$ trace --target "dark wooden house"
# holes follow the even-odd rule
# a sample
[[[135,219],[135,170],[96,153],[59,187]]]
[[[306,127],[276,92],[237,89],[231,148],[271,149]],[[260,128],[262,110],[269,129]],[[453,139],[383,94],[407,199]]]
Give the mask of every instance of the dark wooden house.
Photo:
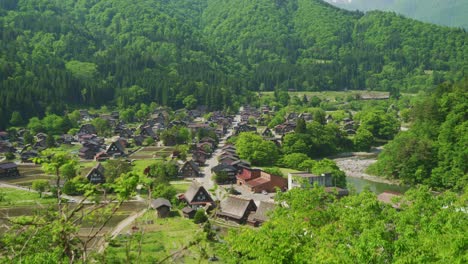
[[[121,142],[122,141],[117,140],[117,141],[112,142],[109,146],[106,151],[107,154],[111,156],[125,156],[125,149]]]
[[[85,124],[81,126],[79,131],[78,134],[97,134],[97,131],[95,127],[91,124]]]
[[[150,137],[157,141],[158,140],[159,140],[158,136],[156,135],[150,126],[145,126],[140,128],[140,135],[144,137]]]
[[[186,202],[188,207],[195,209],[201,208],[207,206],[207,205],[212,206],[214,202],[211,196],[205,188],[196,181],[193,181],[191,185],[185,193],[179,196],[179,200]]]
[[[179,169],[179,174],[178,172],[179,177],[188,178],[200,177],[201,175],[199,168],[199,166],[192,160],[185,162],[183,166]]]
[[[225,183],[236,183],[236,181],[237,169],[233,166],[221,163],[211,169],[212,172],[218,175],[221,173],[225,173],[227,175],[227,179]]]
[[[16,177],[20,176],[17,164],[12,162],[9,162],[5,163],[1,163],[0,166],[0,178]]]
[[[250,126],[246,124],[240,124],[240,125],[234,128],[234,135],[238,135],[243,132],[257,132],[257,128],[253,126]]]
[[[154,199],[151,203],[151,207],[158,212],[157,213],[157,214],[159,218],[165,218],[170,216],[170,211],[172,206],[169,200],[168,200],[164,198],[156,198],[158,199]]]
[[[38,152],[34,150],[28,150],[30,151],[25,151],[20,154],[21,160],[24,163],[32,163],[32,159],[36,157],[38,157]]]
[[[90,183],[96,184],[105,183],[105,182],[104,168],[101,163],[98,163],[97,165],[90,170],[86,176],[86,177]]]
[[[83,159],[94,159],[96,155],[99,151],[97,151],[94,149],[93,149],[86,147],[81,147],[79,151],[78,156]]]
[[[197,210],[191,207],[187,206],[183,208],[182,211],[184,217],[192,219],[195,215]]]

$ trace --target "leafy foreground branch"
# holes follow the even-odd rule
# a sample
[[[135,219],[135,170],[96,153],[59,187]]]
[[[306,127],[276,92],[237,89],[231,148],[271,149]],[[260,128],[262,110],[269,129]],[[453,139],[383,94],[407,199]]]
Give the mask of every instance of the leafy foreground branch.
[[[222,260],[226,263],[464,263],[468,261],[467,247],[468,241],[466,235],[468,231],[467,198],[467,189],[460,195],[450,192],[434,195],[426,186],[408,191],[400,200],[398,210],[389,205],[379,202],[373,193],[366,191],[337,200],[322,189],[315,188],[307,190],[295,189],[280,195],[281,206],[274,211],[269,221],[259,229],[246,228],[232,233],[226,238],[225,255]]]
[[[9,224],[4,226],[6,230],[0,237],[0,263],[73,263],[80,262],[85,263],[89,261],[90,248],[94,248],[99,241],[98,237],[122,204],[132,196],[138,182],[138,175],[130,173],[122,175],[112,184],[105,187],[115,191],[116,199],[108,201],[99,201],[98,196],[100,192],[99,187],[89,184],[84,184],[78,187],[84,192],[83,198],[76,204],[63,203],[61,192],[61,181],[60,168],[73,161],[71,157],[64,153],[53,153],[35,161],[42,164],[46,172],[54,173],[56,177],[56,185],[57,203],[56,208],[51,207],[38,210],[33,216],[23,216],[15,218],[7,218]],[[87,234],[80,233],[81,227],[92,223]]]

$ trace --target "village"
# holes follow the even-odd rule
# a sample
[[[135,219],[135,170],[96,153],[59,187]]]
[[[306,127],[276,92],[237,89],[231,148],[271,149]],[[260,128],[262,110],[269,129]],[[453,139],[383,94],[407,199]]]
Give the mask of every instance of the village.
[[[278,204],[275,200],[275,194],[297,188],[324,187],[325,191],[334,194],[338,198],[348,195],[349,190],[338,187],[330,172],[316,174],[306,171],[289,170],[283,171],[272,171],[265,168],[252,166],[251,162],[240,158],[234,139],[243,133],[253,133],[262,137],[264,141],[271,142],[280,148],[285,136],[295,131],[298,120],[309,122],[313,120],[313,114],[290,112],[284,116],[284,122],[270,128],[266,125],[265,116],[275,116],[276,109],[265,106],[260,107],[242,106],[238,114],[228,114],[220,111],[208,112],[202,108],[172,111],[167,108],[159,107],[152,112],[149,118],[141,122],[126,123],[119,118],[119,112],[114,111],[109,114],[94,114],[87,110],[80,110],[80,125],[75,134],[63,134],[51,140],[49,135],[41,132],[34,135],[33,144],[25,144],[25,138],[30,131],[20,128],[14,136],[6,132],[0,132],[0,153],[12,156],[0,163],[0,183],[2,187],[10,187],[32,192],[40,191],[34,188],[34,181],[41,180],[48,181],[47,186],[54,186],[55,178],[45,174],[34,161],[47,149],[63,149],[74,155],[78,162],[78,179],[97,185],[105,184],[109,177],[106,167],[112,161],[130,166],[132,170],[146,175],[150,174],[151,165],[156,161],[170,164],[176,168],[169,184],[175,187],[177,194],[172,197],[146,197],[140,191],[141,185],[132,201],[146,201],[147,207],[154,209],[156,218],[170,218],[174,213],[188,219],[197,218],[197,213],[204,215],[212,221],[226,227],[236,227],[243,225],[257,227],[268,221],[270,213]],[[136,219],[147,211],[133,211],[115,227],[107,230],[115,237],[129,228],[137,228]],[[327,114],[325,122],[338,124],[343,132],[350,135],[355,134],[356,125],[350,116],[335,122],[332,115]],[[83,202],[80,194],[65,192],[64,196],[70,203]],[[96,128],[91,122],[96,119],[104,120],[109,126],[111,132]],[[399,194],[386,192],[378,196],[383,201],[392,205],[392,198]],[[67,184],[75,180],[62,178],[59,186],[67,191]]]

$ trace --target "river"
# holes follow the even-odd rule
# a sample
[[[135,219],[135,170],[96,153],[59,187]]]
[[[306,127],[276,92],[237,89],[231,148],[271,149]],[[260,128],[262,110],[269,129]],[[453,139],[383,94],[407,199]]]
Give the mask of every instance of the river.
[[[359,193],[367,187],[368,188],[373,192],[377,194],[379,194],[385,191],[389,191],[401,193],[407,192],[405,191],[409,189],[409,187],[392,184],[377,182],[359,178],[352,177],[346,177],[348,189],[352,190],[353,189],[357,191]]]
[[[347,182],[349,190],[353,189],[360,193],[367,186],[373,193],[379,194],[385,191],[390,191],[402,193],[409,189],[409,187],[400,185],[396,182],[391,181],[384,178],[379,177],[370,175],[365,172],[368,167],[377,161],[375,155],[352,155],[354,156],[333,159],[340,168],[340,169],[346,173],[347,177]]]

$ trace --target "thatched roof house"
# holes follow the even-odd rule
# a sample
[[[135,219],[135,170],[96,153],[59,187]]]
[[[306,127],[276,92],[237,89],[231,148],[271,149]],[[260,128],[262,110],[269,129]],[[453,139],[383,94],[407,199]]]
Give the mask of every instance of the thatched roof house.
[[[257,207],[252,199],[248,199],[236,196],[229,196],[226,200],[221,203],[220,210],[217,214],[217,216],[228,220],[234,221],[238,223],[245,223],[250,213],[257,210]]]
[[[151,207],[157,211],[158,217],[163,218],[164,218],[169,216],[172,205],[171,205],[170,201],[164,198],[158,198],[151,201]]]

